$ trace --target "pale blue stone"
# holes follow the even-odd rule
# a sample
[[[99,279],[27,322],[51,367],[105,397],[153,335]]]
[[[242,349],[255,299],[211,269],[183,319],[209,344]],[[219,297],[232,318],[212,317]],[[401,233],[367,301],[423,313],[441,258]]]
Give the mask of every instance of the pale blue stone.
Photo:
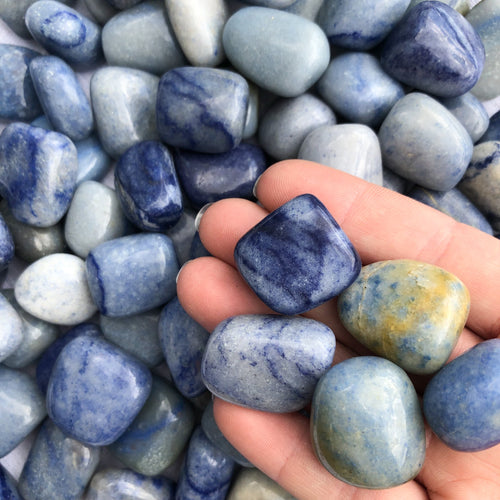
[[[3,500],[23,500],[19,494],[17,487],[16,481],[8,471],[0,463],[0,495]]]
[[[223,32],[223,43],[228,59],[242,74],[262,88],[283,97],[295,97],[305,92],[317,82],[329,63],[330,51],[327,38],[318,25],[307,19],[297,15],[264,7],[247,7],[238,11],[229,18]]]
[[[288,12],[295,14],[300,15],[312,21],[315,21],[317,15],[323,3],[323,0],[295,0],[291,5],[283,9]]]
[[[217,396],[232,403],[262,411],[277,412],[292,412],[303,408],[310,402],[317,382],[331,365],[335,349],[335,336],[327,326],[313,320],[300,317],[269,315],[243,315],[229,318],[221,322],[211,334],[206,347],[201,366],[203,380],[208,389]]]
[[[378,136],[380,143],[384,165],[399,175],[423,187],[439,191],[446,191],[456,186],[464,174],[472,155],[473,144],[469,134],[460,122],[438,101],[424,94],[416,92],[407,95],[397,102],[381,125]]]
[[[84,0],[85,5],[90,13],[99,24],[103,25],[111,18],[118,13],[118,10],[114,8],[111,4],[106,1],[100,0]]]
[[[47,130],[53,130],[53,127],[49,120],[46,116],[42,114],[30,123],[32,126],[41,128]]]
[[[362,124],[341,124],[320,127],[312,131],[304,140],[298,153],[298,158],[320,163],[345,172],[381,186],[383,181],[382,159],[379,141],[372,129]]]
[[[105,176],[109,169],[111,164],[111,159],[103,149],[99,140],[95,135],[92,135],[86,139],[79,141],[75,144],[77,150],[78,168],[76,184],[77,186],[83,182],[90,180],[99,181]]]
[[[190,251],[193,239],[196,233],[195,221],[196,213],[192,210],[185,207],[179,220],[173,227],[166,230],[165,234],[172,240],[179,263],[179,265],[183,265],[186,261],[190,259]]]
[[[23,323],[19,315],[15,309],[3,295],[0,295],[0,323],[2,326],[0,333],[0,362],[2,362],[16,351],[22,343],[24,338]]]
[[[242,138],[247,139],[255,135],[258,129],[259,123],[259,90],[257,86],[249,81],[249,96],[246,117]]]
[[[383,185],[384,187],[400,193],[402,194],[406,194],[413,184],[397,174],[391,171],[390,169],[383,167]]]
[[[459,12],[460,14],[465,15],[469,12],[470,8],[470,2],[467,0],[436,0],[448,5]],[[413,8],[414,6],[428,0],[411,0],[410,4],[408,8],[409,9]]]

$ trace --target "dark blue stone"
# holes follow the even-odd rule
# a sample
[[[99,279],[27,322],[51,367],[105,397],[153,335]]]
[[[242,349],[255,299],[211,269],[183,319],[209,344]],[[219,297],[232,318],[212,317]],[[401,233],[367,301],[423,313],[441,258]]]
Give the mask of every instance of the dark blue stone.
[[[388,36],[382,48],[380,61],[387,73],[401,82],[427,93],[443,97],[453,97],[466,93],[476,84],[483,69],[485,53],[480,37],[467,20],[450,6],[438,1],[425,1],[410,9],[403,19]]]
[[[243,134],[249,98],[249,89],[247,81],[237,73],[226,70],[202,67],[179,67],[166,72],[160,80],[157,99],[157,125],[160,138],[169,145],[206,153],[221,153],[229,151],[239,144]]]
[[[193,206],[198,209],[206,204],[230,197],[244,198],[251,199],[254,183],[267,167],[266,157],[262,149],[256,145],[248,144],[241,144],[228,152],[219,154],[208,154],[198,153],[186,150],[176,150],[174,156],[176,168],[183,188]]]
[[[29,63],[36,57],[40,56],[40,53],[28,48],[6,44],[0,44],[0,118],[19,120],[30,120],[36,117],[42,113],[42,109],[35,91],[29,70]]]
[[[22,498],[19,494],[14,479],[6,469],[0,464],[0,498],[3,500],[22,500]]]
[[[174,225],[180,219],[183,209],[182,194],[173,161],[169,151],[162,143],[155,141],[144,141],[136,144],[129,148],[120,158],[115,169],[115,188],[120,200],[122,207],[127,218],[139,228],[145,231],[162,231]]]
[[[490,117],[489,125],[485,133],[481,137],[478,142],[483,143],[481,142],[494,141],[500,141],[500,110]]]
[[[14,256],[14,242],[10,231],[3,217],[0,214],[0,272],[6,269],[8,265]]]
[[[124,432],[140,411],[150,394],[152,383],[152,377],[149,369],[135,358],[102,339],[82,336],[73,340],[64,347],[54,365],[47,391],[47,410],[50,417],[65,434],[85,444],[99,446],[110,444]]]
[[[500,361],[500,339],[491,339],[477,345],[442,368],[431,380],[424,393],[423,408],[426,419],[434,433],[452,449],[471,452],[487,449],[500,443],[500,372],[498,368]]]
[[[190,248],[190,259],[194,259],[200,257],[206,256],[210,256],[210,254],[206,248],[204,246],[199,235],[199,233],[196,233],[193,238]]]
[[[361,269],[361,261],[351,242],[332,216],[317,198],[306,193],[291,200],[270,214],[241,238],[235,249],[235,261],[242,275],[261,300],[275,311],[284,314],[298,314],[316,307],[340,293],[354,281]]]

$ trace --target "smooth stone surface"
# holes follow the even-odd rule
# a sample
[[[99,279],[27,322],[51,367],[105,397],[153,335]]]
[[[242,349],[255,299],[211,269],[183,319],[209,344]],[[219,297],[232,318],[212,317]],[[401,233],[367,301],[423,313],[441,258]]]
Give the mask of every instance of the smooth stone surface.
[[[496,141],[500,141],[500,111],[498,111],[490,117],[489,125],[488,128],[484,134],[480,139],[479,142],[486,142],[495,140]]]
[[[237,243],[234,254],[236,264],[241,274],[260,299],[276,312],[283,314],[298,314],[314,308],[337,295],[351,284],[359,273],[361,261],[351,242],[332,216],[317,198],[308,194],[294,198],[274,211],[246,233]]]
[[[20,493],[26,498],[35,498],[39,500],[52,500],[56,498],[62,500],[76,500],[80,498],[98,465],[100,457],[100,448],[90,447],[66,436],[62,432],[50,419],[46,419],[36,437],[20,476],[18,486]]]
[[[119,11],[106,1],[100,0],[84,0],[84,3],[88,10],[96,21],[100,24],[103,25],[115,15],[119,12]]]
[[[368,50],[374,47],[382,41],[402,18],[411,0],[383,0],[377,2],[377,8],[373,10],[373,3],[368,0],[325,0],[317,16],[316,20],[325,32],[329,40],[333,45],[353,50]]]
[[[12,355],[21,344],[24,338],[23,323],[19,315],[15,309],[3,295],[0,295],[0,323],[2,326],[0,333],[0,363],[11,355]]]
[[[152,386],[151,393],[143,408],[128,428],[109,448],[113,455],[125,465],[142,474],[150,476],[158,474],[175,462],[182,452],[188,442],[195,423],[195,414],[189,402],[182,397],[176,390],[159,377],[154,376]]]
[[[288,7],[292,5],[296,0],[243,0],[243,2],[248,4],[271,8],[280,9]]]
[[[112,17],[105,25],[102,32],[102,43],[104,55],[109,66],[131,67],[161,76],[165,72],[175,67],[186,64],[186,60],[173,31],[165,11],[164,2],[160,0],[152,0],[143,2]]]
[[[126,216],[135,226],[144,231],[163,231],[176,224],[180,218],[183,210],[183,203],[181,190],[174,163],[169,150],[161,143],[157,141],[143,141],[132,146],[122,155],[115,166],[114,177],[115,189],[122,208]]]
[[[230,491],[226,500],[296,500],[293,496],[282,488],[279,484],[266,475],[258,469],[242,469],[237,475],[233,483]]]
[[[6,44],[0,44],[0,117],[5,119],[22,120],[31,120],[42,113],[42,109],[34,88],[29,69],[30,62],[35,58],[41,55],[40,53],[31,49],[19,46]]]
[[[40,0],[28,8],[25,17],[26,24],[33,38],[51,54],[57,55],[70,64],[87,66],[96,63],[102,58],[101,37],[101,27],[79,12],[57,1],[51,0]]]
[[[176,285],[175,281],[179,268],[174,248],[170,239],[163,234],[141,233],[119,238],[100,244],[89,253],[86,262],[87,277],[91,294],[101,313],[113,317],[142,313],[164,304],[173,298],[176,292]]]
[[[14,240],[8,225],[4,218],[0,213],[0,272],[6,270],[9,264],[14,256]]]
[[[224,500],[228,491],[235,468],[235,463],[226,455],[212,444],[210,440],[205,436],[203,431],[200,426],[195,429],[190,440],[183,468],[180,475],[177,485],[176,498],[184,498],[192,500]]]
[[[462,15],[442,2],[423,2],[414,7],[394,29],[387,38],[381,52],[380,61],[387,73],[399,81],[426,93],[444,97],[454,97],[468,92],[477,82],[483,69],[485,54],[483,45],[478,34]]]
[[[434,373],[446,363],[461,334],[468,316],[470,305],[470,296],[466,287],[457,277],[441,268],[421,262],[405,259],[377,262],[363,267],[356,281],[338,297],[338,312],[342,323],[351,334],[373,352],[390,360],[410,373],[425,374]]]
[[[111,165],[111,160],[110,158],[103,149],[99,140],[96,135],[92,135],[86,139],[79,141],[75,145],[77,150],[78,166],[76,185],[77,186],[85,181],[92,180],[99,181],[105,176]]]
[[[203,380],[208,389],[217,396],[232,403],[262,411],[277,412],[292,412],[304,408],[310,401],[319,378],[327,371],[332,362],[335,349],[335,335],[326,325],[307,318],[270,315],[243,315],[229,318],[221,322],[213,331],[207,343],[201,366]]]
[[[308,134],[302,143],[297,156],[301,159],[317,162],[337,169],[379,185],[383,184],[383,176],[382,159],[379,141],[372,129],[362,124],[342,124],[338,125],[328,125],[317,128]]]
[[[112,158],[117,158],[133,145],[143,140],[155,140],[158,136],[156,129],[156,115],[155,108],[159,78],[156,76],[143,71],[130,68],[110,67],[99,68],[93,75],[90,84],[90,93],[98,135],[104,149]]]
[[[259,146],[248,143],[241,143],[229,152],[216,154],[197,153],[187,150],[177,149],[174,154],[175,165],[184,191],[193,207],[198,210],[205,205],[222,199],[235,197],[249,199],[253,198],[252,190],[257,179],[267,167],[268,162],[263,150]]]
[[[500,413],[500,379],[498,369],[500,358],[500,339],[491,339],[477,345],[452,361],[433,377],[425,389],[423,400],[423,408],[426,419],[434,433],[452,449],[461,451],[476,452],[492,447],[500,443],[500,423],[498,417]]]
[[[162,141],[169,145],[204,153],[222,153],[231,150],[240,143],[244,128],[249,96],[248,84],[242,76],[232,71],[213,68],[191,67],[186,66],[173,69],[163,75],[159,84],[156,110],[158,132]]]
[[[317,82],[329,63],[330,53],[328,41],[323,31],[317,24],[303,17],[283,11],[261,7],[247,7],[238,11],[229,18],[223,30],[223,44],[227,57],[234,67],[260,87],[283,97],[295,97],[305,92]]]
[[[94,181],[84,181],[76,189],[65,219],[64,230],[65,239],[68,245],[75,254],[85,259],[90,251],[102,243],[125,235],[129,229],[129,223],[122,209],[121,204],[116,192],[104,184]]]
[[[206,392],[206,388],[201,376],[201,362],[209,334],[206,330],[189,316],[183,308],[176,296],[162,310],[158,325],[158,333],[163,354],[175,385],[180,392],[187,398],[194,398]]]
[[[29,68],[36,93],[46,116],[55,130],[64,134],[74,141],[79,141],[88,137],[95,127],[90,103],[75,73],[67,63],[58,57],[50,56],[41,56],[31,61]]]
[[[312,21],[315,21],[317,15],[323,3],[323,0],[295,0],[292,4],[284,9],[286,11],[290,13],[299,15],[308,19]]]
[[[210,256],[210,254],[201,241],[200,236],[199,238],[199,233],[196,233],[193,238],[190,249],[190,258],[193,259],[199,257],[206,256]]]
[[[282,160],[297,157],[300,146],[307,135],[320,126],[336,124],[336,116],[330,107],[322,100],[309,93],[305,93],[298,97],[277,99],[261,118],[258,131],[259,143],[264,150],[275,159]]]
[[[33,263],[24,270],[16,282],[14,290],[16,299],[20,306],[35,317],[55,324],[68,325],[74,325],[87,320],[98,310],[93,301],[87,284],[84,261],[75,255],[65,254],[51,254]]]
[[[145,365],[118,348],[99,338],[78,337],[65,346],[55,362],[47,390],[47,410],[50,417],[54,422],[66,435],[85,444],[99,446],[108,445],[117,439],[129,426],[140,411],[150,394],[152,382],[151,374]]]
[[[328,471],[340,480],[359,487],[375,489],[389,488],[407,482],[416,476],[423,465],[426,445],[424,424],[418,397],[410,379],[403,370],[388,360],[372,356],[362,356],[349,359],[332,367],[317,385],[312,405],[311,426],[311,436],[316,455]]]
[[[472,155],[473,144],[469,134],[459,121],[438,101],[422,93],[411,93],[399,100],[392,109],[382,124],[378,133],[384,165],[399,175],[423,187],[440,191],[446,191],[456,186],[464,174]]]
[[[163,355],[158,334],[158,324],[161,310],[155,309],[140,314],[128,316],[121,318],[113,318],[101,315],[99,319],[99,323],[105,338],[137,358],[149,367],[154,367],[163,361]]]
[[[190,251],[193,239],[196,233],[195,221],[196,213],[192,210],[186,207],[185,207],[179,220],[173,227],[166,230],[165,234],[172,240],[179,263],[179,265],[183,265],[186,261],[190,259]]]
[[[186,0],[179,2],[172,0],[165,0],[166,9],[178,42],[191,65],[196,66],[214,67],[221,63],[225,57],[222,41],[222,32],[228,17],[228,8],[224,0]]]
[[[402,194],[406,194],[413,185],[413,184],[387,168],[383,167],[383,186],[394,191],[398,192]]]
[[[470,2],[467,0],[436,0],[450,6],[451,7],[461,14],[465,16],[469,12],[470,8]],[[408,9],[414,8],[412,7],[427,0],[411,0],[410,4]]]
[[[45,401],[32,377],[22,372],[0,365],[0,457],[4,457],[26,438],[30,432],[36,428],[46,415]]]
[[[242,136],[243,140],[248,139],[254,136],[258,130],[259,122],[259,106],[260,102],[259,89],[256,85],[251,82],[248,82],[249,86],[249,97],[246,116],[244,128]]]
[[[22,500],[17,489],[17,485],[15,480],[7,470],[0,464],[0,493],[1,497],[5,500]]]
[[[324,74],[320,79],[317,86],[320,96],[337,112],[344,116],[348,121],[367,125],[375,128],[379,126],[395,103],[404,96],[403,87],[383,70],[377,58],[371,54],[362,52],[344,53],[333,58]]]
[[[48,131],[22,123],[12,123],[5,128],[0,136],[0,195],[7,199],[12,215],[21,222],[39,227],[48,227],[57,223],[64,215],[68,207],[75,188],[77,169],[77,155],[75,146],[67,137],[60,133]]]

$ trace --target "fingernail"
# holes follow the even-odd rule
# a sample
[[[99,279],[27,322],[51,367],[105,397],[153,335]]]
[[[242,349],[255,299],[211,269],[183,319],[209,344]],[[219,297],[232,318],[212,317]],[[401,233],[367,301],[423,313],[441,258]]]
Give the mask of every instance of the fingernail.
[[[191,261],[189,260],[187,260],[180,268],[176,276],[175,283],[176,281],[176,285],[177,284],[179,276],[182,270],[186,265],[187,264]]]
[[[256,199],[257,197],[257,187],[260,180],[263,174],[261,174],[256,180],[253,186],[253,195]]]
[[[201,221],[202,218],[204,214],[212,204],[213,203],[208,203],[201,208],[197,214],[194,222],[196,231],[198,231]]]

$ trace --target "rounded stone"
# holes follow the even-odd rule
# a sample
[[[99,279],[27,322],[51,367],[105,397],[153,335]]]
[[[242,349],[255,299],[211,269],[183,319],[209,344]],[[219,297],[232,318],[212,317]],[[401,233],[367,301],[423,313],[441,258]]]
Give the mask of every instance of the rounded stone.
[[[100,0],[84,0],[85,5],[94,18],[99,24],[103,25],[115,15],[118,13],[118,10],[114,8],[111,4],[106,1]]]
[[[470,10],[470,2],[467,0],[437,0],[451,7],[461,14],[465,16]],[[414,6],[428,0],[411,0],[410,4],[408,8],[409,9],[413,8]]]
[[[0,295],[0,322],[2,326],[0,333],[0,362],[9,357],[21,344],[24,338],[22,321],[15,309],[3,295]]]
[[[0,213],[0,272],[1,272],[7,269],[9,264],[14,257],[14,242],[12,234],[7,222],[4,217]]]
[[[78,164],[78,168],[76,184],[77,186],[83,182],[91,180],[97,181],[103,179],[111,166],[111,159],[103,149],[98,138],[94,134],[86,139],[79,141],[75,144],[77,150]]]

